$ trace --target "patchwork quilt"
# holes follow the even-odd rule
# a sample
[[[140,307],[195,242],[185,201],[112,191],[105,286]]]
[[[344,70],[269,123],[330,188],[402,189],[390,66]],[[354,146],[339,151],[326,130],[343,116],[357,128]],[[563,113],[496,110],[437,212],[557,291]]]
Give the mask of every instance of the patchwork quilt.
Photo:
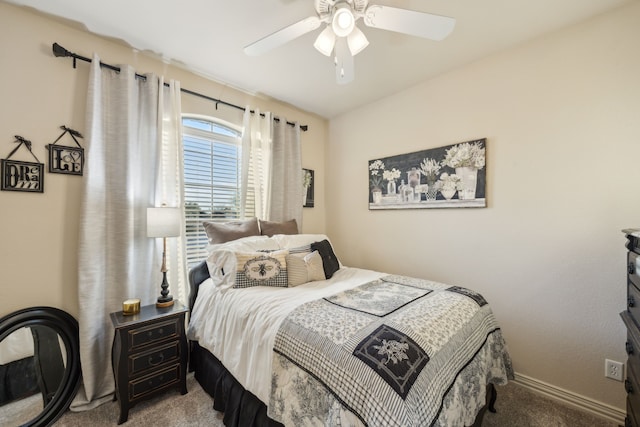
[[[289,314],[279,328],[273,350],[272,383],[268,415],[288,426],[433,426],[472,425],[478,411],[485,403],[485,388],[488,383],[503,384],[514,377],[511,361],[499,327],[489,306],[481,295],[468,289],[403,276],[389,275],[344,292],[303,304]]]

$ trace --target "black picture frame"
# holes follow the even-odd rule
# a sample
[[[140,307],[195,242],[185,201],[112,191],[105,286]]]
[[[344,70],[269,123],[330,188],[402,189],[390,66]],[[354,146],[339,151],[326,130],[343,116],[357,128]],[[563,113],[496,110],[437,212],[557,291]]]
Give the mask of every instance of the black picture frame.
[[[7,159],[0,159],[0,165],[1,183],[0,190],[5,191],[33,192],[40,193],[44,193],[44,164],[40,163],[20,161]]]
[[[303,168],[303,190],[305,193],[303,199],[303,207],[312,208],[314,207],[314,187],[315,179],[314,170],[308,169]],[[304,185],[307,183],[308,181],[308,185]]]
[[[82,176],[83,175],[84,161],[84,149],[80,147],[75,147],[50,144],[47,147],[49,151],[48,173],[55,173]]]

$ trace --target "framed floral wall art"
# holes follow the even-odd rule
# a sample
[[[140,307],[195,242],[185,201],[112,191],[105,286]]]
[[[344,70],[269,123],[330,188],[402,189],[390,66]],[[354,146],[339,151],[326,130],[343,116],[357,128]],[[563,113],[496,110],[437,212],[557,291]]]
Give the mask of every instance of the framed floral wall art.
[[[406,154],[371,160],[368,165],[369,181],[369,210],[389,209],[453,208],[460,207],[486,207],[486,139],[479,139]]]

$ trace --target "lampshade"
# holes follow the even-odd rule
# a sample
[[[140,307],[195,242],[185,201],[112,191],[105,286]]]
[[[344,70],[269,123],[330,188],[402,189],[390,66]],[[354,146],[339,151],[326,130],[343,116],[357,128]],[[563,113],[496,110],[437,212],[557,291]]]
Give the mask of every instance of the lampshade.
[[[320,52],[326,56],[330,56],[333,50],[335,43],[335,34],[332,29],[330,25],[327,26],[318,36],[314,43],[314,47]]]
[[[155,207],[151,208],[147,208],[147,237],[176,237],[180,235],[181,219],[182,214],[180,208],[160,207]]]
[[[352,55],[355,56],[365,48],[367,47],[369,43],[366,37],[362,31],[358,27],[354,27],[353,31],[349,35],[347,39],[349,49]]]

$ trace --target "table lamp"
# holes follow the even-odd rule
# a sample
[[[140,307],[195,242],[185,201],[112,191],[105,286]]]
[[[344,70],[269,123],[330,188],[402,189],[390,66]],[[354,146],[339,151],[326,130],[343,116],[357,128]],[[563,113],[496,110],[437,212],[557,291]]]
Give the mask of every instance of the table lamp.
[[[163,238],[162,266],[161,271],[163,275],[163,280],[161,286],[162,290],[160,295],[157,300],[156,307],[168,307],[173,305],[173,298],[169,293],[169,284],[167,280],[166,255],[166,237],[176,237],[180,236],[181,219],[182,214],[180,208],[160,207],[147,208],[147,236],[154,238]]]

